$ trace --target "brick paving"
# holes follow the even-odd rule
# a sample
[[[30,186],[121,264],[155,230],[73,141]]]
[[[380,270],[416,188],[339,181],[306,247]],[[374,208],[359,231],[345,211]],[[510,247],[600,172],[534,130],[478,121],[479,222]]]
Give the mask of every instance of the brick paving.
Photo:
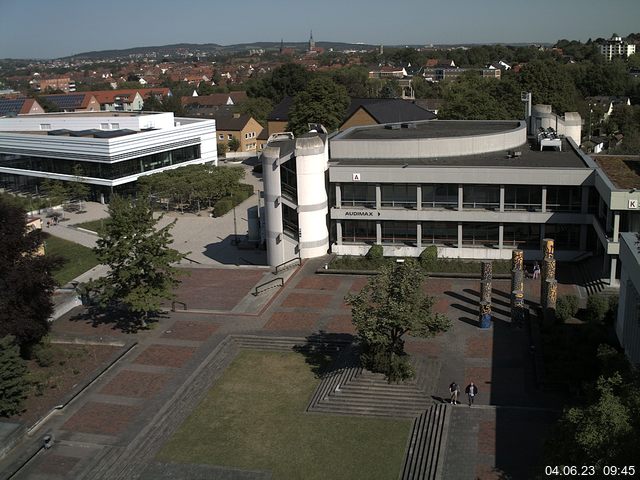
[[[57,336],[77,336],[79,339],[136,339],[140,345],[77,401],[76,405],[51,420],[48,429],[68,434],[85,435],[81,438],[90,444],[95,434],[98,443],[104,438],[114,438],[119,446],[106,450],[101,465],[124,469],[117,460],[125,447],[134,441],[145,442],[145,451],[153,451],[153,445],[166,434],[159,426],[153,440],[142,433],[146,428],[155,428],[151,420],[161,412],[164,405],[177,400],[176,406],[182,419],[198,403],[197,391],[203,388],[200,375],[214,377],[222,372],[232,357],[213,362],[209,368],[210,357],[228,333],[304,336],[317,332],[354,334],[349,307],[344,303],[344,295],[360,291],[367,281],[367,276],[318,275],[313,273],[325,260],[321,259],[307,262],[283,287],[267,294],[274,296],[261,314],[236,315],[231,312],[265,275],[265,269],[191,269],[177,294],[190,308],[230,312],[223,315],[171,313],[159,319],[152,329],[126,335],[110,324],[92,325],[88,319],[78,319],[55,322],[53,330]],[[509,280],[495,280],[493,284],[494,323],[491,329],[479,330],[478,321],[479,280],[429,278],[426,283],[426,292],[435,297],[434,311],[446,314],[452,321],[451,331],[430,339],[406,338],[406,349],[409,354],[425,359],[427,366],[436,362],[439,367],[427,370],[432,377],[425,380],[434,401],[448,397],[448,384],[454,380],[464,388],[471,379],[478,385],[480,392],[473,409],[464,404],[453,408],[446,446],[443,479],[498,478],[503,473],[511,478],[531,478],[532,464],[541,451],[541,440],[555,414],[529,408],[534,406],[546,406],[545,397],[533,390],[526,330],[512,327],[509,320]],[[43,452],[42,462],[34,462],[33,474],[45,463],[53,469],[51,474],[65,477],[66,472],[53,473],[57,465],[69,465],[67,470],[91,472],[91,465],[100,461],[89,454],[79,462],[74,458]],[[526,281],[527,301],[535,301],[540,282]],[[252,478],[251,473],[238,471],[228,478]],[[576,293],[574,285],[560,285],[560,292]],[[183,396],[176,400],[171,400],[175,392],[187,387]],[[153,457],[135,460],[153,465]],[[101,478],[109,478],[109,470],[104,471]]]
[[[167,345],[151,345],[144,350],[135,360],[133,363],[151,365],[171,367],[181,367],[188,361],[195,352],[195,348]]]
[[[148,398],[159,392],[165,385],[170,377],[169,374],[142,372],[127,370],[122,370],[106,385],[100,391],[100,393],[110,395]]]
[[[106,435],[116,435],[123,432],[126,427],[130,425],[133,419],[140,409],[136,407],[124,405],[90,402],[85,405],[68,420],[61,428],[64,430],[86,433]]]
[[[69,473],[78,462],[80,459],[76,457],[63,456],[55,454],[43,456],[36,460],[34,467],[37,472],[48,476],[48,478],[53,475],[62,477]]]

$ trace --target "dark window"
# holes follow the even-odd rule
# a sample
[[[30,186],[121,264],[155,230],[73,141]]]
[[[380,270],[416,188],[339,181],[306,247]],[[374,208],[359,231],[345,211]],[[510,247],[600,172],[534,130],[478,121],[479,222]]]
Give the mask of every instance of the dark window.
[[[376,222],[357,220],[345,220],[343,223],[343,237],[342,239],[343,243],[364,243],[373,244],[376,240]]]
[[[545,237],[554,239],[556,250],[570,250],[575,251],[579,250],[580,225],[559,224],[545,224]]]
[[[421,187],[422,193],[422,208],[457,208],[458,204],[458,184],[448,184],[434,185],[428,184]]]
[[[415,222],[393,221],[384,221],[382,224],[382,243],[401,244],[416,245],[417,237],[416,235],[417,231],[417,226]]]
[[[458,241],[458,228],[457,223],[451,222],[422,222],[422,243],[427,244],[452,245],[456,245]]]
[[[298,241],[298,215],[297,211],[282,203],[283,225],[283,230],[286,235]]]
[[[283,196],[297,202],[297,183],[296,164],[296,160],[294,159],[281,164],[281,190]]]
[[[542,188],[539,186],[513,185],[509,185],[505,187],[505,210],[507,210],[540,211],[542,206]]]
[[[547,192],[546,205],[547,211],[580,212],[581,210],[581,187],[573,186],[552,186],[547,188]]]
[[[469,245],[491,247],[497,246],[499,239],[499,228],[498,224],[492,223],[464,223],[462,228],[463,236],[463,245]]]
[[[342,206],[362,206],[371,208],[375,208],[376,202],[376,186],[373,184],[362,183],[364,184],[342,184],[341,193]]]
[[[500,187],[496,185],[465,185],[463,195],[463,208],[480,209],[486,209],[495,210],[499,209],[500,195]]]
[[[540,226],[537,224],[526,224],[504,224],[503,245],[521,249],[534,249],[536,250],[540,248]]]
[[[416,208],[417,202],[417,186],[408,184],[383,184],[381,187],[381,205],[384,207]]]

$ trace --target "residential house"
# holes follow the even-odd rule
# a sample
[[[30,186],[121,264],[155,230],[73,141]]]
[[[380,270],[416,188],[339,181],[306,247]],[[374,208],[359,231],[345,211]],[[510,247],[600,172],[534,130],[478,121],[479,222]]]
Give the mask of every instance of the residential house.
[[[400,99],[381,99],[353,98],[345,116],[345,120],[339,128],[340,131],[356,126],[376,125],[387,123],[412,122],[426,120],[432,120],[436,118],[435,114],[420,107],[412,102]]]
[[[247,98],[246,92],[238,91],[234,92],[199,96],[186,96],[181,98],[181,102],[189,116],[204,117],[216,117],[224,115],[232,115],[234,111],[234,107],[243,103]]]
[[[0,99],[0,117],[9,116],[13,116],[29,114],[34,114],[45,113],[44,110],[36,100],[31,98],[21,97],[23,98],[8,99],[10,98]]]
[[[69,77],[62,77],[58,78],[50,78],[46,79],[42,78],[34,78],[30,83],[35,91],[45,92],[49,90],[60,90],[66,93],[71,92],[75,92],[76,85],[74,81]]]
[[[236,152],[257,152],[258,137],[262,132],[263,128],[253,117],[246,115],[235,114],[231,116],[221,116],[216,118],[217,143],[227,143],[235,138],[240,141],[240,146]]]
[[[614,34],[611,38],[599,46],[600,52],[605,58],[607,61],[611,61],[615,57],[628,57],[636,53],[636,45],[623,41],[621,37]]]
[[[54,105],[62,112],[96,112],[100,111],[100,105],[94,95],[89,92],[78,92],[77,93],[57,94],[43,95],[39,97]]]

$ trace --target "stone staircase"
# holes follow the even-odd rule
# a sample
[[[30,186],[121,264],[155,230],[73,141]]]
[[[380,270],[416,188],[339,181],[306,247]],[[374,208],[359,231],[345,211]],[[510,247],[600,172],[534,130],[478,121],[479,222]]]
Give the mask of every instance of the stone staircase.
[[[594,295],[599,293],[608,286],[596,272],[599,272],[600,265],[602,261],[602,257],[592,257],[577,263],[575,266],[580,281],[584,287],[588,296]]]
[[[445,404],[438,404],[431,407],[419,415],[414,421],[408,449],[406,455],[400,480],[414,480],[423,479],[434,480],[440,478],[442,473],[442,466],[444,458],[443,451],[446,446],[450,408]]]

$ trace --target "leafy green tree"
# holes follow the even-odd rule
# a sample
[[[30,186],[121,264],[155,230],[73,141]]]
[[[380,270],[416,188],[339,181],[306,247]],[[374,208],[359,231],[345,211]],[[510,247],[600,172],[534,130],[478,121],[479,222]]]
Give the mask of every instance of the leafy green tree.
[[[388,98],[386,99],[399,98],[401,95],[401,89],[397,80],[395,79],[390,79],[385,82],[380,91],[379,96],[381,98]]]
[[[172,291],[179,283],[177,269],[174,264],[187,256],[169,247],[172,241],[171,229],[175,225],[175,221],[160,229],[156,228],[157,221],[154,217],[149,198],[141,197],[132,202],[116,196],[112,200],[109,206],[110,219],[100,234],[95,251],[101,263],[109,266],[110,270],[106,276],[92,282],[88,286],[89,290],[95,292],[102,308],[117,303],[126,306],[133,319],[131,328],[146,327],[149,315],[160,310],[162,301],[174,298]]]
[[[237,107],[236,109],[239,113],[249,115],[259,122],[263,127],[267,127],[267,118],[273,107],[273,103],[268,98],[262,97],[256,98],[249,98]]]
[[[84,172],[80,165],[76,164],[73,168],[73,172],[74,176],[73,180],[69,182],[67,190],[70,198],[77,201],[82,205],[82,202],[88,199],[90,192],[90,187],[85,181],[83,176]]]
[[[222,156],[226,155],[227,151],[228,151],[228,147],[227,143],[223,142],[218,142],[217,145],[217,152],[218,156]]]
[[[28,357],[31,349],[50,330],[48,319],[54,311],[51,299],[55,286],[55,281],[50,273],[62,264],[62,260],[56,257],[36,255],[43,241],[42,231],[38,230],[27,231],[25,210],[0,197],[0,337],[12,335],[19,346],[23,356]]]
[[[471,72],[447,85],[445,93],[445,104],[438,114],[439,118],[444,119],[482,120],[489,119],[510,119],[512,114],[506,107],[508,104],[492,95],[494,89],[498,87],[496,80],[482,78],[478,75]]]
[[[561,113],[577,110],[577,101],[579,95],[573,80],[567,71],[563,66],[552,60],[534,60],[526,65],[523,69],[519,77],[519,83],[522,90],[532,92],[533,100],[534,104],[548,104],[552,105],[554,111]]]
[[[640,432],[640,401],[635,393],[640,386],[637,375],[630,383],[617,372],[608,377],[601,376],[597,381],[595,388],[595,398],[583,406],[568,408],[564,413],[550,436],[546,446],[546,456],[545,461],[562,465],[575,464],[594,465],[598,472],[604,465],[633,465],[637,459],[637,436]]]
[[[288,129],[298,135],[308,132],[308,123],[320,123],[329,131],[334,131],[341,125],[350,102],[345,88],[328,78],[321,77],[310,81],[305,90],[296,95],[289,114],[289,122]]]
[[[232,138],[232,139],[228,141],[228,146],[229,150],[233,152],[237,152],[239,149],[241,145],[239,140],[235,137]]]
[[[49,201],[50,206],[59,205],[68,201],[70,197],[68,189],[64,182],[57,180],[50,179],[46,179],[41,183],[41,188],[44,193],[47,197]]]
[[[7,417],[23,412],[23,403],[27,396],[28,384],[26,377],[27,368],[19,354],[19,348],[12,336],[5,336],[0,339],[0,417]]]
[[[404,341],[402,337],[409,332],[416,337],[431,337],[450,328],[450,320],[442,314],[433,312],[434,299],[425,295],[423,291],[424,274],[418,263],[412,259],[408,259],[403,263],[383,266],[379,275],[371,277],[366,285],[359,293],[347,295],[346,301],[351,307],[353,320],[362,346],[361,361],[365,367],[373,371],[384,373],[389,381],[398,381],[413,377],[413,371],[404,350]]]
[[[266,76],[255,83],[250,84],[247,88],[247,93],[251,98],[264,97],[268,98],[275,103],[279,103],[286,96],[294,96],[305,89],[312,76],[303,66],[292,63],[287,63],[275,69],[270,76]]]

